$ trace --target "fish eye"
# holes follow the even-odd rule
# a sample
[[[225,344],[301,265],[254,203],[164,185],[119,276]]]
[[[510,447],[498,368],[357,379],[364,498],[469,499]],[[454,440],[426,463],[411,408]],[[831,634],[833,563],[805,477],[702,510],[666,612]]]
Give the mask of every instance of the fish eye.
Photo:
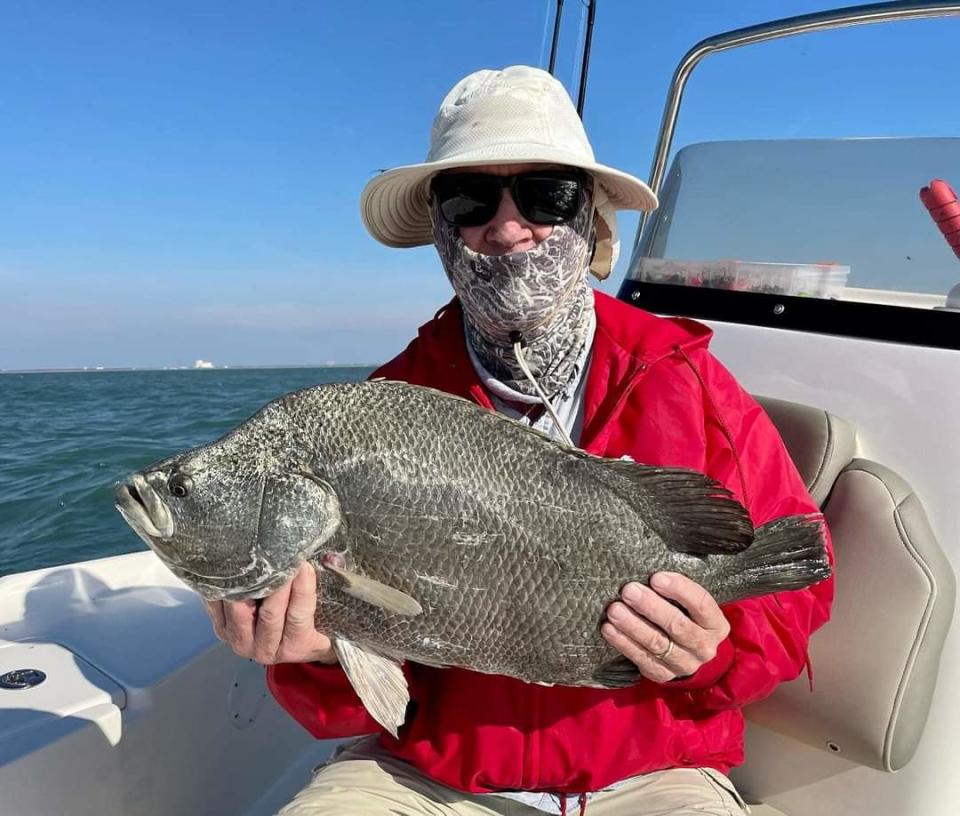
[[[187,475],[181,472],[177,472],[169,479],[167,487],[171,495],[180,498],[184,498],[189,495],[193,487],[192,479]]]

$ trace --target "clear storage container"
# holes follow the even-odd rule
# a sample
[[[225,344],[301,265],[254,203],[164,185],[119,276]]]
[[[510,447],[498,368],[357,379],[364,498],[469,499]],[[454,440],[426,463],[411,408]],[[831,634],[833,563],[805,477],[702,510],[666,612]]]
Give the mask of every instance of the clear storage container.
[[[702,286],[729,290],[836,299],[842,297],[850,272],[850,266],[832,263],[812,264],[790,264],[731,260],[709,261],[691,261],[675,259],[641,258],[638,264],[639,279],[648,282],[692,286]]]

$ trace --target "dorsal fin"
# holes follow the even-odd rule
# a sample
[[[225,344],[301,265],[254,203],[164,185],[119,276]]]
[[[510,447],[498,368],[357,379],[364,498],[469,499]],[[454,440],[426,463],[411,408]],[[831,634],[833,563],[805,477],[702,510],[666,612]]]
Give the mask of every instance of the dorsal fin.
[[[374,388],[409,389],[413,392],[430,391],[437,398],[463,404],[490,423],[503,423],[560,450],[583,465],[584,470],[577,474],[579,479],[588,474],[622,498],[637,511],[671,549],[699,555],[742,551],[752,543],[754,527],[748,513],[727,488],[698,471],[682,468],[654,467],[623,460],[601,458],[553,441],[545,434],[498,413],[489,411],[464,398],[433,389],[384,379],[367,385]]]
[[[604,459],[572,450],[569,454],[581,458],[588,471],[607,488],[614,492],[637,510],[646,522],[661,538],[667,547],[675,551],[702,555],[739,552],[747,548],[753,540],[754,528],[748,513],[727,488],[700,472],[688,469],[647,466],[628,461]]]

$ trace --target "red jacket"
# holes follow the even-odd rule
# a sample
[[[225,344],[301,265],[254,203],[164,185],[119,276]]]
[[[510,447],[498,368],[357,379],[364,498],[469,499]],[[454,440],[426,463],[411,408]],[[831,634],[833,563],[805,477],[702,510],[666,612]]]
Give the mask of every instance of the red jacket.
[[[397,740],[382,733],[383,745],[431,777],[463,791],[538,790],[566,793],[592,792],[629,776],[671,767],[712,767],[724,772],[743,761],[743,705],[767,696],[779,682],[796,677],[806,664],[808,635],[828,619],[833,587],[831,579],[807,589],[747,600],[723,607],[732,629],[714,659],[688,678],[663,684],[644,680],[630,688],[618,690],[531,685],[509,677],[406,664],[413,703]],[[580,446],[593,454],[614,458],[627,454],[640,463],[688,467],[705,472],[731,489],[749,510],[756,525],[787,515],[817,511],[769,418],[707,349],[712,331],[692,320],[664,320],[597,292],[597,329],[588,374]],[[317,738],[345,737],[383,730],[368,716],[338,665],[282,664],[268,668],[269,687],[282,706]],[[493,408],[466,354],[460,305],[455,301],[424,327],[405,351],[373,375],[439,388]]]

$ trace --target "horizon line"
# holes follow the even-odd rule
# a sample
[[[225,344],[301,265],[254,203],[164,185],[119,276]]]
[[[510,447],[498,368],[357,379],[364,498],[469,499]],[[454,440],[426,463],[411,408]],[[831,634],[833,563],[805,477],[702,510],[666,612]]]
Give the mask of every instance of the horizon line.
[[[0,368],[0,374],[82,373],[96,373],[150,371],[207,371],[273,369],[348,368],[378,368],[382,363],[365,362],[360,363],[286,364],[245,364],[196,367],[192,365],[174,366],[103,366],[34,368],[14,369]]]

